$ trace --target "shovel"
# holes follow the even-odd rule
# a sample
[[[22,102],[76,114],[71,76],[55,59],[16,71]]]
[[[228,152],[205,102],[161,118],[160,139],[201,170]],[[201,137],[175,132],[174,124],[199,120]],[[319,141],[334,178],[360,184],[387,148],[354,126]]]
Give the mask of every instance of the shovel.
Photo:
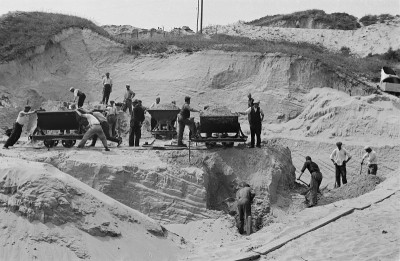
[[[304,185],[309,186],[309,184],[308,184],[302,180],[301,179],[297,179],[297,180],[302,182]]]
[[[362,173],[362,170],[363,164],[361,164],[360,172],[359,175],[363,174]]]

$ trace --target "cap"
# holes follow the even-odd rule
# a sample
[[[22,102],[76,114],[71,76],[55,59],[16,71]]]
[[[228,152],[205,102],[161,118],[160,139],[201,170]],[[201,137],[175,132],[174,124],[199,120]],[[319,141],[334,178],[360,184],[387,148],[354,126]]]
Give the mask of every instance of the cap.
[[[190,99],[192,98],[189,96],[185,96],[185,100]]]
[[[112,100],[110,100],[110,103],[114,103],[114,101]]]
[[[365,146],[364,149],[365,150],[371,149],[371,147],[369,146]]]
[[[337,146],[341,146],[342,145],[342,141],[341,143],[340,141],[336,143]]]
[[[69,87],[71,88],[68,90],[73,91],[75,90],[74,87]]]
[[[30,110],[31,106],[27,105],[26,105],[25,108],[29,108]]]
[[[305,160],[310,160],[311,162],[311,157],[309,156],[304,157],[307,159]]]

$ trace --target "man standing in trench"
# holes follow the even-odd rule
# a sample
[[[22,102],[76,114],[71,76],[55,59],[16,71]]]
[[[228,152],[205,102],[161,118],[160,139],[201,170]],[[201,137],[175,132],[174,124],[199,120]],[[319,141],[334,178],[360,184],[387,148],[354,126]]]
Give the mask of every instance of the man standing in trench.
[[[103,94],[102,103],[106,105],[108,104],[110,93],[111,95],[112,90],[112,86],[113,84],[112,79],[109,72],[108,73],[107,71],[106,76],[103,80]]]
[[[133,103],[134,108],[133,109],[130,122],[129,144],[130,147],[136,146],[137,147],[139,146],[139,142],[141,137],[141,130],[142,124],[145,119],[145,111],[141,105],[141,101],[140,103],[139,100],[135,100]]]
[[[346,177],[347,173],[346,168],[346,164],[351,158],[352,157],[346,149],[342,148],[342,141],[341,143],[340,141],[336,143],[337,148],[334,150],[330,156],[331,161],[334,163],[335,167],[336,182],[336,186],[339,187],[341,186],[341,180],[342,178],[343,185],[348,183],[347,182],[347,178]]]
[[[255,197],[255,193],[251,191],[250,185],[245,182],[242,182],[239,189],[236,194],[237,203],[239,218],[239,222],[237,225],[240,234],[244,234],[244,226],[245,220],[247,221],[248,216],[251,216],[251,204],[254,197]]]
[[[312,207],[316,205],[318,200],[317,196],[322,179],[323,178],[318,165],[314,162],[312,161],[310,156],[306,156],[306,161],[304,164],[302,170],[301,168],[301,173],[297,180],[300,180],[301,177],[307,168],[311,175],[311,179],[310,183],[309,188],[306,192],[306,199],[309,203],[308,207]]]
[[[7,140],[3,147],[3,149],[8,149],[9,146],[13,146],[19,139],[21,135],[23,126],[27,124],[29,120],[29,116],[35,113],[36,113],[36,111],[32,111],[30,112],[31,107],[29,106],[25,106],[24,111],[20,111],[17,118],[15,123],[14,124],[11,134]]]
[[[377,159],[376,152],[373,150],[372,150],[370,146],[365,146],[364,151],[365,149],[366,153],[363,157],[362,160],[361,165],[363,165],[365,159],[367,158],[368,170],[368,174],[376,175],[377,173]]]
[[[255,140],[255,136],[257,137],[257,141],[256,146],[260,148],[261,146],[261,138],[262,122],[264,118],[264,114],[261,108],[259,107],[260,101],[255,101],[252,107],[250,107],[244,112],[239,112],[240,114],[247,115],[249,120],[251,135],[251,143],[250,148],[254,148]]]

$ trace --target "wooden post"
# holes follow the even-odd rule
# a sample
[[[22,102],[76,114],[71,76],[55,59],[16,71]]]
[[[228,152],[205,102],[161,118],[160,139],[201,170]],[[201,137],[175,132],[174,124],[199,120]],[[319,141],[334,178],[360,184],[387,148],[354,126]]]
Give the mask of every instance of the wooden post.
[[[245,219],[246,223],[246,235],[250,235],[252,233],[251,229],[252,231],[252,216],[247,216],[246,221]]]
[[[199,1],[201,0],[198,0],[197,12],[197,16],[196,29],[196,33],[198,33],[199,21]]]
[[[191,163],[191,141],[189,138],[189,166]]]

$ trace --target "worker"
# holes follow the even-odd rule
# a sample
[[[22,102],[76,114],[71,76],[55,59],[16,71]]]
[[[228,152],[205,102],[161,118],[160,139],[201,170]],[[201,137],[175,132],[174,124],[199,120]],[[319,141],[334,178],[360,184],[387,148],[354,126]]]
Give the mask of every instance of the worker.
[[[248,108],[252,107],[254,104],[254,98],[253,100],[252,96],[250,92],[248,95]]]
[[[110,101],[110,105],[107,109],[107,121],[109,125],[110,129],[109,131],[113,138],[117,136],[116,130],[117,118],[117,109],[115,105],[114,101]]]
[[[372,150],[370,146],[365,146],[364,149],[366,152],[362,159],[361,165],[363,165],[365,159],[367,158],[368,170],[368,174],[376,175],[377,173],[377,159],[376,152],[373,150]]]
[[[160,103],[160,97],[157,97],[154,103],[152,103],[150,107],[148,108],[153,109]],[[155,130],[154,129],[157,125],[157,121],[153,118],[155,117],[151,117],[151,130]]]
[[[316,205],[317,205],[317,196],[322,179],[323,178],[318,165],[314,162],[312,160],[310,156],[306,156],[306,161],[304,164],[302,170],[301,168],[301,173],[297,179],[299,181],[301,177],[307,168],[311,175],[311,179],[310,183],[309,188],[305,193],[306,193],[306,201],[308,201],[309,202],[308,207],[312,207]]]
[[[135,96],[135,93],[130,89],[130,85],[127,84],[126,86],[126,90],[124,96],[124,100],[123,111],[126,112],[128,108],[130,116],[132,113],[132,100]]]
[[[240,114],[247,115],[249,116],[249,120],[251,135],[251,143],[250,148],[254,148],[255,140],[255,136],[257,137],[257,141],[256,146],[260,148],[261,148],[261,138],[262,122],[264,118],[264,114],[261,108],[259,107],[260,101],[255,101],[252,106],[248,108],[245,112],[239,112]]]
[[[86,118],[89,124],[89,128],[85,133],[82,139],[78,145],[78,148],[83,148],[86,143],[87,140],[95,135],[99,137],[102,142],[105,149],[105,151],[110,151],[108,147],[106,137],[101,127],[101,125],[98,119],[94,116],[93,115],[86,112],[81,109],[77,109],[76,112],[79,116]]]
[[[73,87],[70,88],[70,93],[71,91],[74,95],[74,98],[73,103],[75,103],[77,98],[78,98],[78,108],[81,108],[82,107],[84,102],[86,98],[86,95],[81,91],[80,90]]]
[[[335,166],[335,170],[336,182],[335,186],[340,187],[341,185],[341,179],[343,183],[343,184],[347,184],[347,180],[346,175],[347,174],[346,167],[347,162],[351,159],[352,156],[349,153],[346,149],[342,148],[342,141],[341,143],[340,141],[336,143],[337,148],[333,150],[332,154],[330,156],[331,161],[333,162]]]
[[[107,76],[103,78],[103,93],[102,104],[108,105],[109,97],[112,91],[112,88],[113,82],[109,72],[107,72],[106,75]]]
[[[102,113],[97,111],[93,111],[92,114],[92,115],[96,117],[96,118],[100,123],[102,129],[105,135],[107,140],[114,142],[116,142],[118,147],[122,142],[122,138],[121,137],[117,138],[115,136],[111,136],[110,133],[110,126],[108,120]],[[97,141],[98,136],[96,135],[94,135],[92,139],[92,142],[90,146],[92,146],[94,147]]]
[[[239,218],[239,224],[237,225],[240,234],[244,234],[244,220],[247,220],[247,216],[251,216],[251,204],[255,195],[255,193],[251,191],[250,185],[244,182],[242,182],[239,187],[239,189],[236,193],[237,206],[238,210]]]
[[[196,134],[195,124],[193,120],[190,120],[190,112],[199,112],[201,111],[195,109],[190,106],[190,102],[191,98],[188,96],[185,97],[185,102],[179,114],[178,115],[178,146],[184,146],[183,142],[183,137],[184,129],[186,125],[189,126],[190,131],[192,136]]]
[[[140,101],[138,100],[134,100],[133,103],[133,109],[130,122],[129,144],[130,147],[137,146],[138,148],[141,135],[141,130],[142,124],[145,119],[144,115],[145,111],[142,106]]]
[[[27,124],[29,120],[29,116],[37,112],[35,111],[30,111],[31,107],[29,106],[25,106],[24,110],[19,112],[17,118],[10,135],[3,147],[3,149],[8,149],[10,145],[11,146],[12,146],[18,141],[20,137],[22,132],[23,126]]]

